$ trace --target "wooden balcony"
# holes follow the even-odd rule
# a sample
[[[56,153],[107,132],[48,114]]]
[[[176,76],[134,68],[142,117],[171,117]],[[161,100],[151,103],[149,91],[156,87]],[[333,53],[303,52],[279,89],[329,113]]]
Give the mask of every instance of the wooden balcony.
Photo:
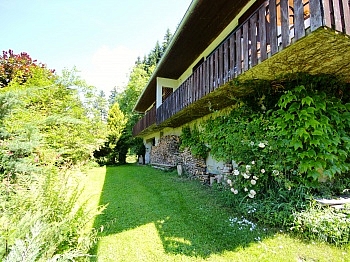
[[[137,136],[138,135],[143,131],[147,129],[148,130],[149,130],[151,126],[155,126],[156,124],[156,108],[155,106],[153,107],[139,120],[133,128],[133,136]]]
[[[231,81],[236,78],[240,80],[249,79],[273,79],[280,74],[292,72],[324,73],[344,75],[350,78],[350,42],[348,36],[350,32],[350,9],[348,0],[271,0],[265,2],[228,36],[204,61],[182,85],[175,90],[157,109],[155,119],[158,128],[179,126],[190,121],[233,104],[231,97],[238,97],[250,92],[250,90],[242,90]],[[140,130],[134,134],[139,134]]]

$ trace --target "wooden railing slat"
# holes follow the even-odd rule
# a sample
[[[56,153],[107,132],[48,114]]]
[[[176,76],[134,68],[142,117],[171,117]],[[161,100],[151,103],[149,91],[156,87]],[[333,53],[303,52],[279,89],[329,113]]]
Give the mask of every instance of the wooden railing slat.
[[[331,27],[332,24],[331,19],[330,4],[330,0],[323,0],[324,12],[324,22],[326,26]]]
[[[236,53],[235,44],[235,33],[232,33],[230,37],[230,79],[233,79],[235,76],[235,57]]]
[[[305,36],[304,16],[304,8],[302,0],[294,0],[294,24],[295,40],[297,40]]]
[[[214,53],[214,88],[215,90],[218,86],[219,70],[219,49],[216,49]]]
[[[217,54],[216,59],[217,57],[217,76],[216,74],[217,81],[216,88],[220,86],[222,84],[221,80],[222,68],[222,45],[220,45],[217,49]]]
[[[258,12],[259,18],[259,30],[260,48],[260,55],[261,61],[264,61],[267,57],[267,51],[266,26],[265,6],[266,3],[265,3],[262,8],[259,9],[259,14]]]
[[[206,59],[204,64],[205,68],[204,66],[205,70],[205,94],[208,94],[209,92],[209,78],[210,76],[208,63],[210,62],[208,61],[210,60]]]
[[[350,35],[350,4],[348,0],[342,0],[343,7],[344,13],[344,22],[345,30],[344,34],[345,33],[349,35]]]
[[[249,23],[250,21],[250,31],[251,49],[251,67],[255,66],[258,62],[257,57],[257,17],[256,13],[250,18]]]
[[[335,26],[335,30],[340,31],[342,31],[341,13],[340,9],[339,0],[333,0],[334,19]]]
[[[249,69],[249,23],[247,22],[246,21],[243,25],[242,42],[243,61],[243,70],[246,71]]]
[[[341,21],[341,15],[339,1],[342,1],[340,0],[333,0],[334,19],[335,29],[336,30],[341,32],[343,29]]]
[[[236,76],[240,75],[241,74],[242,64],[241,44],[241,28],[239,28],[236,33],[236,66],[236,72],[237,70]]]
[[[282,48],[284,48],[288,46],[290,42],[290,38],[289,19],[289,9],[288,0],[280,0],[280,4],[281,8],[280,7],[281,13],[281,28],[282,44]]]
[[[228,73],[229,75],[229,61],[230,57],[229,52],[229,39],[226,39],[228,40],[224,42],[223,46],[224,50],[223,57],[224,61],[223,78],[223,84],[227,82],[229,78]]]
[[[278,34],[276,29],[277,27],[277,17],[276,0],[270,0],[269,3],[269,9],[268,7],[269,13],[269,23],[270,39],[270,43],[271,55],[275,54],[278,50]]]
[[[320,0],[309,0],[310,10],[310,23],[311,31],[315,31],[315,30],[323,25],[322,16],[322,12]],[[324,0],[327,1],[329,0]]]

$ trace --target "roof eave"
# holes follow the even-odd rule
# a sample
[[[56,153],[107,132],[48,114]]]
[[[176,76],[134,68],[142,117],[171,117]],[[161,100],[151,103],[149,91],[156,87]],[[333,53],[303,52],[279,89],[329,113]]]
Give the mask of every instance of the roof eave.
[[[133,111],[140,112],[138,113],[143,113],[149,108],[145,109],[138,109],[140,108],[139,104],[146,92],[152,91],[148,89],[150,89],[155,86],[156,77],[157,77],[159,69],[166,60],[169,55],[169,53],[172,48],[172,47],[177,40],[182,31],[185,26],[187,21],[192,13],[195,7],[200,0],[192,0],[192,1],[186,12],[179,25],[168,46],[160,60],[157,66],[151,76],[146,86],[143,90],[136,103],[133,109]]]

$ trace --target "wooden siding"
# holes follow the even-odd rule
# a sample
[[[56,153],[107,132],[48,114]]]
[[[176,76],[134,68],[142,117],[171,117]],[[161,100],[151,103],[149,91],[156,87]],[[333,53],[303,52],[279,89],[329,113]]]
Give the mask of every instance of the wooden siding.
[[[219,87],[280,51],[302,38],[309,32],[312,32],[320,27],[325,26],[346,34],[350,35],[350,9],[348,0],[271,0],[265,2],[254,12],[250,16],[245,22],[240,25],[213,51],[211,55],[205,58],[202,64],[198,66],[191,76],[185,81],[162,104],[156,111],[156,121],[157,125],[162,123],[191,104],[197,101]],[[150,122],[143,127],[150,126]],[[135,134],[143,130],[139,129]]]

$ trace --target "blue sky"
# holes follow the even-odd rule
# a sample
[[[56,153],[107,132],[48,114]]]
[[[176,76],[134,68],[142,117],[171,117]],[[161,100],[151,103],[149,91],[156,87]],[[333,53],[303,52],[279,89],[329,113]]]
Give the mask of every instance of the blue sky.
[[[60,73],[63,68],[71,69],[75,65],[83,78],[90,84],[108,92],[115,86],[122,88],[127,82],[127,75],[138,56],[143,57],[153,48],[157,40],[161,42],[168,27],[173,34],[177,26],[180,22],[192,0],[152,0],[148,1],[142,0],[0,0],[0,8],[1,12],[0,21],[1,26],[0,51],[11,49],[16,53],[26,52],[34,59],[46,64],[50,68]]]

